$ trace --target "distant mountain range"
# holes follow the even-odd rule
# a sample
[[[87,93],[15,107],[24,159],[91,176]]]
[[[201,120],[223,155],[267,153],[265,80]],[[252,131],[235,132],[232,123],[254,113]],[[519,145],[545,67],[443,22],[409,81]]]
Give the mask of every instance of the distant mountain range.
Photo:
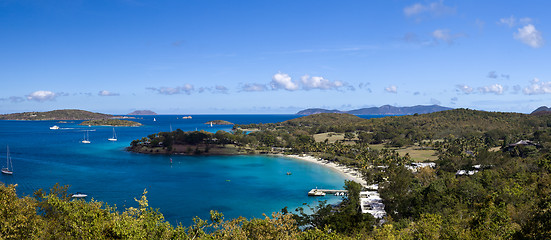
[[[420,105],[408,107],[396,107],[388,105],[383,105],[385,106],[377,107],[363,108],[349,111],[331,110],[316,108],[312,108],[303,110],[296,113],[298,115],[308,115],[322,113],[346,113],[356,115],[403,115],[422,114],[442,111],[451,110],[452,108],[445,107],[437,105],[428,105],[426,106]]]
[[[126,115],[156,115],[158,114],[150,110],[137,110],[135,111],[134,111]]]
[[[551,108],[549,108],[545,106],[542,106],[538,108],[531,113],[531,115],[544,115],[551,114]]]

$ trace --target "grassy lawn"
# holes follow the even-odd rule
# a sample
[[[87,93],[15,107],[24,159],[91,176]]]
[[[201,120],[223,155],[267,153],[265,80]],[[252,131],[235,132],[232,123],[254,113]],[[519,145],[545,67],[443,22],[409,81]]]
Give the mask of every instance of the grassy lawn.
[[[436,151],[435,150],[425,149],[421,149],[420,147],[416,146],[407,146],[409,147],[401,148],[388,148],[394,150],[402,156],[405,156],[406,153],[408,153],[413,161],[415,162],[434,161],[438,159],[436,155]],[[386,147],[385,146],[384,144],[373,144],[368,146],[371,147],[369,148],[376,150],[380,150]]]
[[[371,144],[368,146],[372,149],[376,150],[380,150],[386,147],[385,146],[384,144],[383,144]],[[394,149],[396,150],[396,148],[391,148]]]
[[[315,141],[318,142],[323,142],[327,139],[329,143],[334,143],[339,140],[344,140],[344,133],[340,133],[328,132],[326,133],[322,133],[313,135]]]
[[[438,159],[436,155],[436,151],[434,150],[421,149],[421,148],[414,146],[410,146],[406,148],[397,149],[396,152],[398,152],[401,156],[405,156],[406,153],[408,153],[412,160],[415,162],[434,161]]]

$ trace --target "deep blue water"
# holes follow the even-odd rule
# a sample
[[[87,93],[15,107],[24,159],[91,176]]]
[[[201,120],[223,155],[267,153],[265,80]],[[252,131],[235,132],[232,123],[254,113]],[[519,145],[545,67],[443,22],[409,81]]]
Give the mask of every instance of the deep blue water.
[[[113,143],[107,140],[112,134],[112,127],[79,126],[80,120],[61,124],[54,121],[0,121],[0,165],[5,166],[6,145],[9,145],[14,168],[14,176],[0,175],[0,182],[8,184],[18,184],[17,190],[20,195],[30,195],[39,188],[49,189],[56,183],[70,186],[69,192],[85,192],[91,198],[117,206],[121,211],[123,207],[137,206],[134,198],[140,198],[145,188],[148,192],[147,197],[151,207],[158,208],[171,223],[181,222],[185,225],[191,224],[193,217],[198,216],[204,219],[208,218],[210,209],[221,211],[228,219],[240,216],[249,217],[262,217],[262,213],[270,214],[287,206],[292,210],[304,203],[315,205],[317,200],[328,200],[331,204],[340,201],[338,197],[330,196],[319,198],[308,197],[307,192],[313,188],[342,188],[345,179],[339,174],[319,165],[287,158],[264,156],[179,156],[149,155],[130,153],[124,150],[132,140],[141,138],[153,133],[179,128],[185,131],[201,129],[213,132],[220,130],[231,131],[231,126],[210,126],[203,123],[213,120],[226,120],[237,124],[278,122],[298,117],[297,115],[192,115],[193,119],[181,119],[182,115],[158,115],[156,116],[143,116],[135,120],[145,125],[140,127],[115,127],[119,141]],[[91,144],[80,144],[87,130]],[[60,130],[49,130],[52,125],[58,125]],[[293,175],[285,175],[289,170]],[[361,116],[367,118],[372,116]]]

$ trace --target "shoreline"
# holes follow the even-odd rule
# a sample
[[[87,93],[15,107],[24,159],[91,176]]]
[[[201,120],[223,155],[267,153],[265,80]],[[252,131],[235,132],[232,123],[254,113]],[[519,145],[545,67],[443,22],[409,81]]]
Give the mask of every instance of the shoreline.
[[[362,185],[362,187],[367,188],[367,182],[361,178],[361,176],[358,171],[346,166],[339,165],[335,163],[308,155],[292,155],[276,154],[272,155],[280,157],[285,157],[309,162],[324,166],[333,170],[344,176],[347,180],[351,180],[358,183]]]

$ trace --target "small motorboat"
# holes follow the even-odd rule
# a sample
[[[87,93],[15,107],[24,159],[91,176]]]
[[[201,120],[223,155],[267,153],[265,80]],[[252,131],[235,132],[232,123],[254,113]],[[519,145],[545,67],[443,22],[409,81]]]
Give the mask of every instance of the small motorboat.
[[[50,127],[49,128],[49,129],[54,130],[60,129],[59,128],[59,126],[55,125]]]
[[[71,195],[72,198],[85,198],[89,195],[79,192],[76,193]]]

